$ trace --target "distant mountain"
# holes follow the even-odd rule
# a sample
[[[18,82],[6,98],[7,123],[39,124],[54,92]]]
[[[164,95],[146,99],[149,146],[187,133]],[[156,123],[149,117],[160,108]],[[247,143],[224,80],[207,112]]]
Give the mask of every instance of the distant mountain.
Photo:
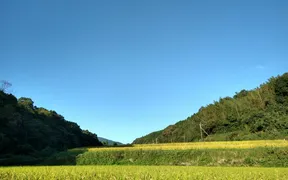
[[[123,145],[123,143],[118,142],[111,140],[101,137],[98,137],[98,140],[103,143],[103,144],[108,143],[108,145],[114,145],[116,143],[118,145]]]
[[[214,141],[237,140],[275,139],[283,138],[288,139],[288,72],[280,76],[270,78],[267,82],[252,90],[243,90],[237,93],[232,97],[227,97],[221,98],[213,103],[199,109],[199,111],[186,119],[169,126],[162,130],[154,132],[134,140],[133,144],[150,143],[188,142],[195,141]],[[213,92],[213,87],[210,88]]]

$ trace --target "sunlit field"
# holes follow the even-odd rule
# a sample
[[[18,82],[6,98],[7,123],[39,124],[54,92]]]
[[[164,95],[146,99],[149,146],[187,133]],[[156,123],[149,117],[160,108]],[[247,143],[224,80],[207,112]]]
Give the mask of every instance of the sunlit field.
[[[57,179],[145,179],[150,180],[161,179],[165,180],[184,179],[228,179],[238,180],[243,179],[259,179],[284,180],[288,179],[288,172],[287,155],[288,143],[284,140],[270,140],[268,141],[244,141],[222,142],[208,142],[186,143],[160,144],[135,145],[131,147],[122,147],[88,148],[71,149],[70,151],[82,150],[87,149],[77,156],[75,160],[77,166],[48,166],[4,167],[0,168],[0,179],[7,179],[20,180],[29,179],[33,180],[40,179],[44,180]]]
[[[0,168],[0,179],[7,179],[20,180],[29,179],[33,180],[40,179],[46,180],[57,179],[118,179],[161,179],[165,180],[170,179],[172,180],[179,179],[228,179],[238,180],[243,179],[247,180],[252,179],[279,180],[283,179],[284,180],[288,178],[288,168],[247,168],[211,167],[190,167],[168,166],[55,166],[53,167],[10,167]]]
[[[138,149],[147,150],[175,150],[180,149],[178,150],[184,149],[182,150],[193,149],[244,149],[262,147],[288,147],[288,141],[286,140],[259,140],[257,141],[230,141],[208,142],[200,142],[180,143],[176,143],[154,144],[136,144],[130,147],[111,147],[97,148],[91,147],[93,148],[87,148],[88,151],[94,151],[119,150],[140,150]]]
[[[231,166],[238,167],[288,167],[288,142],[285,140],[270,140],[268,141],[240,141],[218,142],[206,142],[184,143],[162,144],[154,144],[134,145],[131,147],[121,147],[87,148],[71,149],[70,152],[75,153],[79,152],[75,160],[75,164],[80,165],[157,165],[161,166],[165,165],[196,166],[223,166],[227,167]]]

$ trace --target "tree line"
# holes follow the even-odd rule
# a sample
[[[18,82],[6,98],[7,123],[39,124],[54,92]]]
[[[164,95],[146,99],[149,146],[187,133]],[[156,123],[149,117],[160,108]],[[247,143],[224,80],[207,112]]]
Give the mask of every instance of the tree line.
[[[33,101],[29,98],[22,97],[18,99],[13,95],[6,92],[7,88],[11,86],[11,84],[3,80],[0,90],[0,165],[9,165],[34,164],[43,161],[43,159],[59,151],[66,150],[70,148],[89,146],[101,146],[102,144],[98,139],[96,134],[92,133],[87,130],[82,130],[77,123],[72,122],[65,120],[65,118],[53,110],[48,110],[42,107],[35,106]]]

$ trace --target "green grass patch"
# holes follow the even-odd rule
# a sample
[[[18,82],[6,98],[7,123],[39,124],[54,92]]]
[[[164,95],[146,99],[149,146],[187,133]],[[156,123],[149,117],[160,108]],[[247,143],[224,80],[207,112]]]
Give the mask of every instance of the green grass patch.
[[[94,151],[90,151],[80,154],[76,158],[76,164],[79,165],[168,165],[191,166],[251,166],[274,167],[288,167],[288,147],[257,147],[259,148],[241,149],[197,149],[175,150],[143,150],[139,149],[135,150],[112,150]]]

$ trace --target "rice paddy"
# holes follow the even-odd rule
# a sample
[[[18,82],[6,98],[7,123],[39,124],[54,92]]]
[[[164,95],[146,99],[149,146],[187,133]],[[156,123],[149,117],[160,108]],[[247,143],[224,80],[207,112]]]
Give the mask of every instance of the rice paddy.
[[[257,141],[230,141],[208,142],[200,142],[174,143],[152,144],[136,144],[130,147],[107,147],[96,148],[94,147],[88,148],[85,150],[92,151],[121,150],[140,150],[138,149],[147,150],[177,150],[198,149],[245,149],[261,147],[288,147],[288,141],[286,140],[259,140]],[[75,148],[77,149],[73,149],[73,150],[82,149],[80,148]]]
[[[93,179],[102,180],[128,179],[126,180],[135,179],[153,180],[155,179],[164,180],[187,179],[202,179],[208,180],[213,179],[226,180],[230,179],[237,180],[243,179],[248,180],[259,180],[263,179],[268,180],[286,180],[288,176],[288,168],[261,168],[241,167],[243,168],[235,167],[234,168],[228,167],[190,167],[168,166],[57,166],[53,167],[10,167],[0,168],[0,179],[4,180],[8,179],[19,180],[27,180],[25,179],[34,180],[39,179],[44,180],[59,179],[83,179],[88,180]]]
[[[200,142],[182,143],[160,144],[145,144],[143,145],[137,144],[130,147],[79,148],[68,150],[68,156],[61,157],[64,161],[67,157],[72,158],[69,154],[78,150],[82,152],[75,157],[76,166],[35,166],[13,167],[0,167],[0,179],[25,180],[71,179],[114,179],[139,179],[150,180],[161,179],[165,180],[186,179],[201,179],[205,180],[216,179],[231,179],[235,180],[246,179],[284,180],[288,179],[288,142],[285,140],[264,140],[260,141]],[[60,157],[56,156],[56,159]]]

